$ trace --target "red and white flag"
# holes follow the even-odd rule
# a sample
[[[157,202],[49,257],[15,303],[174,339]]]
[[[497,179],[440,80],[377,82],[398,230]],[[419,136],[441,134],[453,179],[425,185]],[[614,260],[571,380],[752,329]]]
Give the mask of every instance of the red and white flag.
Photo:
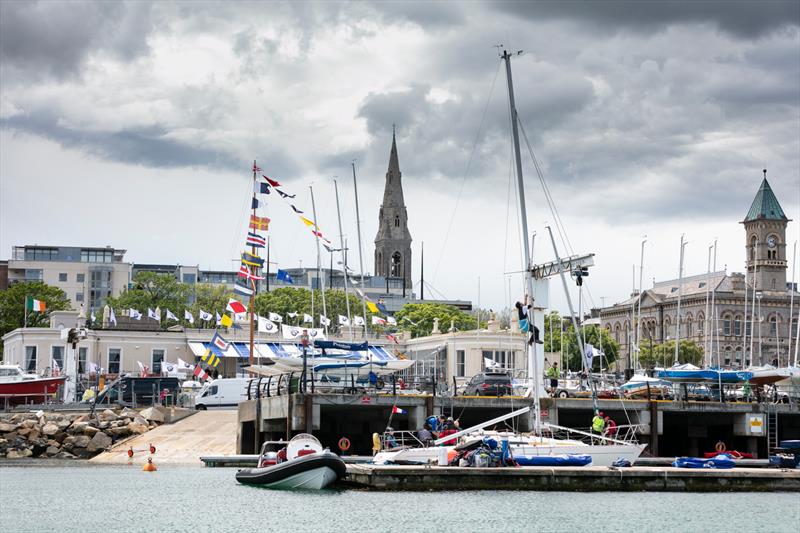
[[[209,376],[207,372],[201,368],[199,364],[196,364],[194,370],[193,375],[206,382],[209,378]]]
[[[247,308],[240,302],[234,299],[229,299],[226,309],[234,314],[245,313],[247,312]]]

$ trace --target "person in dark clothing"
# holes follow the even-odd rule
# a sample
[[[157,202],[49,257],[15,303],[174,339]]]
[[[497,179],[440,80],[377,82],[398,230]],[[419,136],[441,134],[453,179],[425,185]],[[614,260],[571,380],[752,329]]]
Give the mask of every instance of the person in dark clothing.
[[[517,301],[515,305],[518,313],[518,319],[520,330],[524,333],[530,332],[528,343],[530,345],[534,343],[543,344],[543,342],[540,338],[538,327],[532,324],[530,317],[530,312],[532,306],[527,295],[524,298],[525,303]]]
[[[426,422],[423,426],[423,428],[418,431],[418,437],[421,443],[427,446],[434,440],[434,438],[431,430],[431,426]]]

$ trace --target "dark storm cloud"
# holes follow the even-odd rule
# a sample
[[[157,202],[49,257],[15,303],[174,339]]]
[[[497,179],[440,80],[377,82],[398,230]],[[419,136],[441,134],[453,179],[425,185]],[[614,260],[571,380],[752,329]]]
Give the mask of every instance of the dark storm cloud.
[[[150,13],[151,5],[146,2],[26,2],[6,1],[0,3],[0,59],[3,65],[3,84],[24,83],[28,78],[37,79],[50,75],[59,78],[77,77],[87,58],[96,53],[108,53],[122,60],[129,61],[148,51],[147,38],[152,28]]]
[[[535,1],[503,1],[493,4],[511,15],[523,17],[532,21],[541,21],[550,19],[578,21],[591,28],[601,31],[609,29],[628,29],[642,34],[663,29],[672,24],[699,23],[713,23],[726,32],[745,38],[755,38],[781,27],[800,25],[800,3],[795,0],[766,0],[757,2],[741,1],[699,0],[688,1],[652,0],[648,1],[638,0],[617,1],[573,0],[568,1],[539,0]]]

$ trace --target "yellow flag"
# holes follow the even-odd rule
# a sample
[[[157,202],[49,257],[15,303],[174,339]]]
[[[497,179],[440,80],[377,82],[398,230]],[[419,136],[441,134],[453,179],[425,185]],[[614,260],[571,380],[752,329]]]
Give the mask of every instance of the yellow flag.
[[[227,328],[228,327],[232,326],[233,322],[232,318],[226,314],[222,316],[220,322],[222,326]]]
[[[366,304],[367,308],[373,313],[379,313],[379,310],[377,306],[372,302],[367,301]]]
[[[204,362],[206,362],[208,358],[211,353],[211,349],[207,349],[203,356],[201,356],[201,360]]]
[[[221,359],[217,356],[213,356],[214,358],[214,360],[210,363],[215,369],[219,364]]]
[[[314,226],[314,223],[310,220],[306,218],[301,216],[301,220],[308,226]]]

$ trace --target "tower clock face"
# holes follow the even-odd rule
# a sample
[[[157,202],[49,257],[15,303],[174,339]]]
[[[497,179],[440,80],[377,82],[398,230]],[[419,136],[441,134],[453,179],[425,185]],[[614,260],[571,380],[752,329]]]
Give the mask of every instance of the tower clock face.
[[[776,246],[776,240],[774,236],[769,236],[767,240],[767,243],[768,247],[773,248]]]

